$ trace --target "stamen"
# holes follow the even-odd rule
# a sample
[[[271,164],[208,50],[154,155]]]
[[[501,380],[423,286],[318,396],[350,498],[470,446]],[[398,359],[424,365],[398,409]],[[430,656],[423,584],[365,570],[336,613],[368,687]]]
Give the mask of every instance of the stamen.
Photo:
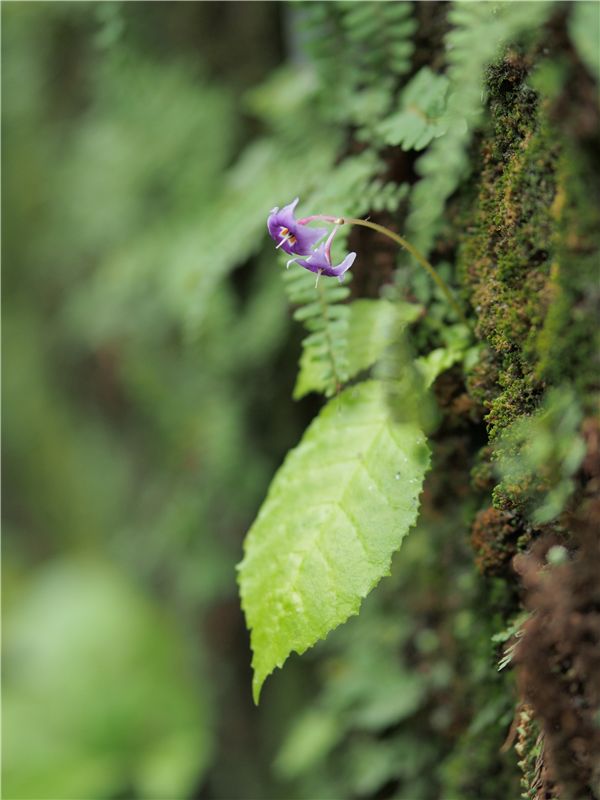
[[[317,277],[315,283],[315,288],[319,287],[318,286],[319,279],[322,273],[322,270],[318,270],[317,275]]]
[[[293,238],[288,235],[287,235],[283,237],[282,237],[280,242],[276,247],[276,249],[278,249],[289,240]]]

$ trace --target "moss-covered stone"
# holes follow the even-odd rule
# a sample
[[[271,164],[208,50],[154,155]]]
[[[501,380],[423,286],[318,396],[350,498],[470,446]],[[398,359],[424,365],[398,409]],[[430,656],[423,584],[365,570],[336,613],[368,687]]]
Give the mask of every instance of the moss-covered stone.
[[[594,395],[600,386],[600,329],[597,322],[600,311],[600,234],[597,215],[600,193],[594,170],[584,153],[576,153],[570,144],[565,143],[557,168],[559,190],[551,209],[555,222],[554,252],[555,259],[546,291],[551,300],[544,324],[537,341],[537,374],[541,379],[553,384],[568,380],[574,384],[585,406],[592,409]]]
[[[564,94],[543,100],[530,86],[528,58],[511,52],[488,72],[489,120],[479,145],[480,162],[468,194],[477,193],[463,226],[464,232],[459,251],[459,266],[465,296],[474,310],[476,335],[488,346],[467,378],[467,388],[473,399],[484,406],[489,445],[482,449],[472,471],[472,489],[491,493],[493,505],[477,513],[471,533],[476,563],[482,574],[499,576],[506,586],[517,587],[512,570],[514,554],[528,549],[545,528],[533,529],[526,519],[533,490],[544,493],[544,472],[540,469],[531,479],[500,483],[494,487],[490,466],[499,435],[516,421],[535,412],[549,387],[571,384],[585,412],[592,412],[599,388],[600,335],[597,323],[600,288],[598,271],[600,239],[596,216],[599,198],[597,150],[570,134],[560,115],[568,117],[569,103]],[[550,730],[537,709],[521,705],[514,727],[524,798],[559,797],[547,772],[542,733]],[[568,537],[568,531],[560,528],[562,516],[553,527]]]
[[[540,108],[537,94],[526,85],[527,62],[516,54],[509,54],[500,64],[490,69],[488,77],[490,124],[483,141],[479,190],[472,222],[464,239],[460,255],[460,268],[477,319],[476,332],[489,346],[490,352],[471,380],[471,388],[488,409],[486,420],[492,438],[518,416],[530,412],[536,407],[544,387],[537,365],[537,343],[552,296],[548,287],[552,270],[554,217],[551,209],[557,192],[556,171],[559,154],[558,139]]]
[[[569,379],[588,396],[598,385],[600,340],[595,322],[600,296],[598,277],[599,234],[595,214],[599,193],[585,150],[575,152],[552,119],[550,103],[541,101],[527,82],[528,60],[512,52],[499,64],[488,71],[490,122],[482,143],[478,194],[460,251],[459,264],[467,294],[476,314],[476,333],[490,348],[469,378],[469,388],[474,398],[486,405],[489,437],[493,438],[518,417],[535,409],[547,384],[556,384]]]
[[[472,526],[471,543],[475,552],[475,563],[480,572],[487,575],[503,575],[507,569],[513,556],[518,552],[518,546],[524,532],[521,527],[519,521],[513,514],[491,507],[483,510],[478,513]]]

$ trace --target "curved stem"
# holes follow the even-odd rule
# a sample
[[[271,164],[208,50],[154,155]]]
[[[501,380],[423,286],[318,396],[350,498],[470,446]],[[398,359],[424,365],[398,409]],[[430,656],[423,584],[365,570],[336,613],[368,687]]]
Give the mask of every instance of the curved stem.
[[[357,225],[370,228],[386,236],[394,241],[406,250],[421,264],[443,293],[450,305],[462,321],[469,327],[471,327],[462,309],[455,299],[450,289],[434,268],[420,252],[404,238],[398,234],[379,224],[366,220],[354,218],[339,218],[334,221],[341,225],[346,224],[353,225]]]

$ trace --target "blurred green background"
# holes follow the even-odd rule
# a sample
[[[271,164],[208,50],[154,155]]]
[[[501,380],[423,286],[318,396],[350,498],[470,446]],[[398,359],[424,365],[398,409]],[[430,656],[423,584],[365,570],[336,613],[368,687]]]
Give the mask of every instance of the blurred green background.
[[[250,693],[249,650],[234,578],[242,539],[281,456],[300,433],[308,415],[288,402],[297,354],[289,356],[287,308],[264,235],[265,215],[274,204],[267,167],[272,154],[264,145],[239,164],[240,153],[262,133],[244,97],[282,59],[283,8],[271,3],[127,4],[51,3],[3,5],[4,535],[4,798],[184,798],[201,796],[209,767],[216,770],[209,796],[261,795],[266,759],[260,757]]]
[[[155,3],[11,3],[2,5],[3,96],[4,616],[4,709],[3,796],[8,800],[246,800],[250,798],[402,798],[406,800],[516,796],[518,784],[514,755],[498,755],[513,714],[509,677],[497,673],[491,636],[501,628],[506,588],[482,588],[464,535],[469,509],[454,500],[461,475],[438,487],[437,509],[404,544],[402,562],[353,620],[270,680],[258,710],[251,703],[250,648],[235,584],[243,537],[261,502],[273,472],[318,408],[315,398],[291,401],[302,334],[291,321],[272,244],[265,235],[266,214],[296,196],[346,201],[345,213],[366,213],[383,187],[365,188],[381,170],[374,152],[359,144],[340,162],[343,129],[377,114],[378,91],[344,97],[346,120],[339,119],[337,84],[317,85],[314,72],[304,69],[302,10],[288,3]],[[428,21],[433,42],[441,41],[435,22]],[[362,295],[377,292],[363,276]],[[405,73],[406,51],[394,55]],[[335,190],[327,183],[335,165]]]

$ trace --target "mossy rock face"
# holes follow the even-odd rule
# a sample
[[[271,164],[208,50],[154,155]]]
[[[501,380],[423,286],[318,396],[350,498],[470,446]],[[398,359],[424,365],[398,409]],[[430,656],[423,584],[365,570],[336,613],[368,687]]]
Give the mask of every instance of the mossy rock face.
[[[575,152],[571,143],[565,142],[558,166],[558,191],[551,209],[556,219],[555,255],[547,291],[552,301],[537,342],[538,375],[552,385],[569,379],[577,389],[580,399],[587,410],[594,412],[594,400],[600,387],[600,331],[597,322],[600,311],[600,232],[598,226],[597,209],[600,203],[600,193],[596,171],[583,152]]]
[[[469,378],[470,394],[487,408],[486,422],[491,439],[518,417],[534,411],[546,386],[570,380],[579,388],[585,402],[598,388],[600,342],[596,323],[600,293],[598,278],[598,229],[594,216],[599,200],[591,148],[576,148],[562,133],[555,105],[541,98],[530,85],[528,58],[511,52],[488,72],[490,122],[482,140],[476,198],[459,253],[459,265],[466,293],[476,315],[476,334],[490,346]]]
[[[490,507],[479,512],[474,521],[471,534],[471,542],[475,555],[475,563],[479,571],[483,574],[491,576],[505,576],[509,570],[511,559],[518,551],[518,540],[523,537],[523,532],[512,514]]]
[[[544,387],[537,370],[537,343],[552,297],[549,286],[553,260],[554,203],[557,192],[556,172],[560,153],[559,140],[540,108],[538,96],[526,83],[527,63],[519,56],[511,54],[488,72],[490,123],[482,145],[479,190],[473,218],[461,248],[460,265],[471,303],[476,313],[476,333],[491,349],[471,380],[471,390],[488,408],[487,422],[491,438],[516,417],[535,409]]]
[[[487,346],[466,379],[470,396],[485,408],[488,443],[477,455],[471,474],[471,489],[487,497],[472,523],[471,540],[476,566],[489,582],[491,578],[518,592],[515,565],[552,535],[572,549],[581,545],[582,535],[569,516],[597,486],[592,459],[597,439],[584,433],[598,428],[593,422],[599,387],[600,335],[597,323],[600,303],[598,205],[598,142],[574,124],[577,105],[569,93],[582,72],[575,61],[560,63],[561,87],[554,96],[543,98],[536,90],[544,56],[539,48],[535,59],[512,52],[488,71],[488,122],[479,143],[479,161],[472,182],[460,199],[471,207],[459,221],[463,230],[458,261],[464,294],[474,310],[476,334]],[[574,493],[561,516],[535,526],[527,514],[534,494],[547,492],[543,469],[532,472],[530,479],[494,484],[494,461],[498,437],[517,420],[538,410],[548,388],[565,386],[574,392],[586,420],[582,429],[589,450],[583,467],[574,477]],[[561,725],[547,722],[544,710],[549,701],[537,702],[535,691],[525,686],[521,662],[520,698],[512,733],[522,775],[523,797],[559,797],[552,774],[568,776],[552,740]],[[530,636],[531,674],[537,674],[538,643],[534,635]],[[554,694],[569,704],[569,691],[560,685]],[[572,730],[583,731],[587,722],[581,713]],[[539,600],[532,588],[528,607],[536,611]],[[547,565],[542,557],[531,569],[536,575]],[[549,648],[559,652],[560,635]],[[588,113],[596,120],[596,105]],[[554,670],[562,681],[562,666]]]

